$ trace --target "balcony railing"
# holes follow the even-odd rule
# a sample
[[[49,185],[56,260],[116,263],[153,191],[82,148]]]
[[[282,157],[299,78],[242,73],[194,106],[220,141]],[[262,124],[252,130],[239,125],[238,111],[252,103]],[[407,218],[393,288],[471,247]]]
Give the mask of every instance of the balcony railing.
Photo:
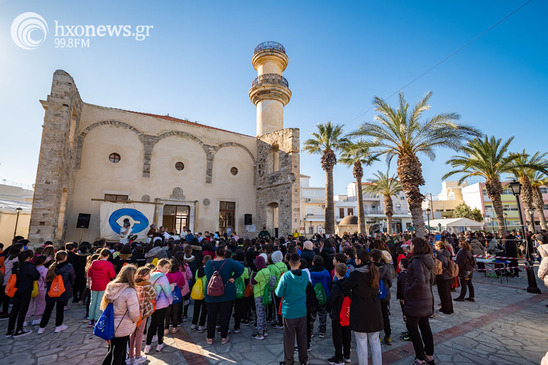
[[[273,41],[267,41],[261,43],[254,49],[254,53],[261,52],[259,51],[272,49],[277,50],[284,53],[285,55],[285,49],[283,45],[277,42]]]
[[[257,77],[253,80],[252,85],[253,86],[254,86],[265,83],[271,83],[285,85],[283,86],[289,87],[288,81],[282,76],[277,74],[271,73],[267,73],[269,74],[264,74]]]

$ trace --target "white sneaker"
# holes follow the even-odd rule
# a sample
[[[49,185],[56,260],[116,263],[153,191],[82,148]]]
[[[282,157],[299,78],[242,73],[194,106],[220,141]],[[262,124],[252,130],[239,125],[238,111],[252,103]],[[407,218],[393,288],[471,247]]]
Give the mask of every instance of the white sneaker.
[[[207,329],[206,328],[205,326],[198,326],[198,332],[203,332]]]
[[[136,364],[140,364],[146,361],[147,361],[147,356],[140,356],[135,358],[133,363]]]
[[[39,325],[41,321],[41,319],[36,319],[30,322],[32,326],[33,325]]]
[[[23,323],[23,327],[27,327],[29,323],[28,321],[24,321]]]
[[[45,328],[39,328],[37,332],[38,335],[43,334],[45,332]]]
[[[129,365],[133,365],[134,363],[134,359],[133,357],[131,358],[127,358],[125,361],[126,364]]]
[[[144,349],[144,353],[147,354],[149,354],[151,350],[152,345],[151,347],[151,345],[146,345]]]
[[[158,345],[157,344],[156,351],[159,352],[165,347],[165,344],[163,343]]]
[[[67,329],[69,327],[65,325],[60,325],[62,326],[57,326],[54,331],[54,333],[59,333]]]

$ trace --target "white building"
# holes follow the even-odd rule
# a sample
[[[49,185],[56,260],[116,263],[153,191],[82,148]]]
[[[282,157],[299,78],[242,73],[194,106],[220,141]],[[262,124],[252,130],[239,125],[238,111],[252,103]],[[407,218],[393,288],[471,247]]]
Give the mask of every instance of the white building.
[[[325,224],[325,187],[310,187],[309,183],[310,177],[305,175],[301,175],[301,210],[302,214],[301,223],[301,233],[308,235],[316,233],[323,233]],[[347,187],[347,195],[334,195],[335,211],[335,219],[337,224],[345,217],[351,215],[358,216],[358,209],[356,189],[356,182],[351,182]],[[363,199],[364,205],[364,211],[367,225],[379,224],[382,230],[386,230],[386,217],[384,214],[384,201],[383,197],[375,197],[368,193],[364,193]],[[404,193],[402,192],[392,197],[394,211],[392,232],[404,232],[411,224],[412,220]],[[363,183],[364,186],[369,183]]]

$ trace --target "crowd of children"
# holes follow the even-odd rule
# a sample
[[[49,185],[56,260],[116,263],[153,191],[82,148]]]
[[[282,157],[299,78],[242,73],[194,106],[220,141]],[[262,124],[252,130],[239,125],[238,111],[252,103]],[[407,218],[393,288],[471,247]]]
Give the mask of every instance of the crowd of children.
[[[216,332],[220,332],[221,344],[229,343],[230,324],[233,323],[232,333],[239,334],[242,325],[255,325],[252,340],[264,340],[268,335],[268,328],[284,330],[284,365],[294,365],[294,348],[296,339],[300,364],[307,364],[311,337],[326,337],[329,315],[334,354],[327,362],[339,365],[350,362],[351,332],[355,334],[359,364],[366,364],[370,347],[373,365],[381,364],[381,342],[391,345],[390,310],[390,290],[397,271],[397,295],[404,313],[409,313],[409,288],[405,285],[413,246],[402,249],[401,244],[388,244],[381,239],[356,237],[328,238],[317,236],[312,241],[300,237],[285,239],[233,239],[199,234],[190,240],[156,239],[150,243],[110,244],[104,241],[76,244],[68,242],[62,250],[56,250],[50,243],[31,251],[26,248],[28,240],[12,245],[3,253],[4,283],[2,290],[2,317],[10,318],[7,336],[17,338],[31,333],[30,326],[36,326],[38,335],[45,332],[52,313],[56,309],[55,332],[64,331],[63,317],[70,300],[85,307],[89,328],[93,328],[109,303],[114,304],[115,338],[110,341],[104,364],[142,363],[153,350],[160,353],[164,347],[164,335],[177,333],[178,327],[188,320],[188,309],[192,299],[190,331],[207,332],[206,342],[213,345]],[[412,316],[410,333],[402,333],[402,340],[413,340],[417,354],[417,364],[433,364],[433,348],[428,340],[422,351],[416,341],[418,330],[426,326],[421,312],[420,317]],[[423,280],[412,271],[412,282]],[[315,333],[316,320],[319,327]]]

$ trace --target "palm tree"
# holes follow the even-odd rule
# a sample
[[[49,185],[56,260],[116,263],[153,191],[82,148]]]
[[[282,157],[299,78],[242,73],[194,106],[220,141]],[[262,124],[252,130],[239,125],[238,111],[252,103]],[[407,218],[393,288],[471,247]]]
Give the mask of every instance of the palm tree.
[[[321,154],[321,165],[326,173],[325,219],[325,233],[330,235],[335,233],[334,202],[333,197],[333,169],[337,162],[336,151],[339,151],[348,141],[346,138],[342,137],[344,125],[334,125],[330,122],[323,124],[317,124],[318,131],[311,134],[313,138],[309,139],[304,142],[304,150],[311,154]]]
[[[392,225],[392,217],[394,213],[392,198],[393,196],[402,191],[402,185],[397,179],[397,175],[390,176],[388,170],[385,174],[378,170],[373,179],[367,179],[371,184],[365,186],[364,191],[378,197],[383,196],[384,200],[384,213],[387,218],[387,233],[391,235]]]
[[[524,209],[529,232],[535,232],[534,221],[534,214],[529,213],[531,212],[533,207],[533,191],[531,181],[531,175],[534,175],[535,170],[543,172],[548,170],[548,162],[545,158],[547,154],[538,152],[531,156],[523,150],[521,153],[516,153],[517,157],[514,161],[514,166],[511,173],[518,179],[521,184],[521,191],[520,198]]]
[[[356,189],[358,209],[358,221],[359,233],[365,234],[365,217],[363,201],[362,184],[362,179],[364,174],[363,170],[363,166],[370,166],[373,162],[378,161],[378,156],[371,153],[371,149],[369,144],[363,141],[358,141],[356,142],[350,142],[345,144],[342,149],[342,153],[339,162],[340,162],[348,166],[353,166],[353,175],[356,180]]]
[[[533,194],[533,203],[539,217],[541,229],[548,230],[548,227],[545,215],[544,214],[544,201],[540,187],[544,185],[548,185],[548,176],[541,172],[537,171],[530,177]]]
[[[515,154],[508,154],[508,148],[514,137],[510,138],[504,142],[500,139],[493,137],[489,137],[485,135],[483,138],[478,137],[473,140],[468,142],[462,149],[465,155],[459,156],[455,156],[446,163],[457,169],[446,174],[441,179],[445,179],[454,174],[462,174],[459,184],[470,177],[483,177],[486,181],[485,185],[487,193],[493,204],[496,215],[497,222],[500,230],[504,229],[504,213],[501,198],[503,190],[500,178],[502,174],[509,174],[515,166],[515,161],[519,156]]]
[[[433,93],[429,92],[408,112],[409,106],[401,92],[399,96],[399,105],[397,109],[392,108],[382,98],[374,97],[375,110],[380,113],[374,118],[377,123],[365,122],[360,127],[353,135],[373,138],[372,144],[380,154],[386,155],[388,162],[397,156],[397,174],[407,197],[417,237],[424,237],[426,233],[422,209],[423,195],[420,191],[420,186],[425,184],[422,172],[422,165],[417,155],[421,153],[433,160],[435,156],[434,149],[438,147],[446,147],[456,150],[460,149],[463,141],[480,134],[475,128],[457,123],[459,115],[455,113],[441,113],[421,122],[421,117],[424,112],[430,109],[428,102]]]

